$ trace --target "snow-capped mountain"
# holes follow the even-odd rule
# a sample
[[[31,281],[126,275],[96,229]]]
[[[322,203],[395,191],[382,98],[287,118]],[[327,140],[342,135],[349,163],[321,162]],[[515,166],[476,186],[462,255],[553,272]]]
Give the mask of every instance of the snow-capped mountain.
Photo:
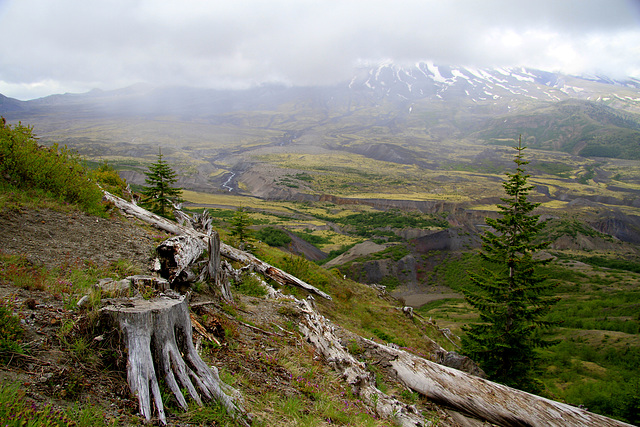
[[[521,98],[542,101],[558,101],[570,98],[575,98],[595,101],[613,97],[626,102],[635,103],[640,107],[640,80],[632,79],[617,81],[604,76],[571,76],[527,68],[500,68],[484,69],[465,67],[439,66],[431,62],[420,62],[410,67],[389,63],[364,69],[350,81],[349,88],[358,91],[368,91],[378,96],[409,100],[432,99],[454,100],[463,98],[479,103],[483,102]]]
[[[389,63],[363,68],[349,81],[331,86],[301,87],[266,84],[243,90],[227,90],[139,85],[112,91],[93,91],[83,94],[56,95],[24,102],[0,96],[0,114],[13,123],[20,121],[36,126],[44,140],[70,143],[98,135],[106,141],[122,142],[123,134],[113,130],[125,123],[137,123],[130,132],[137,149],[142,140],[154,145],[159,141],[197,144],[221,133],[228,134],[228,141],[242,140],[250,129],[257,145],[263,143],[288,144],[306,134],[314,134],[313,141],[335,148],[345,148],[368,156],[383,157],[373,143],[369,132],[373,127],[379,143],[412,141],[418,136],[426,141],[457,141],[462,139],[493,144],[523,136],[530,147],[601,157],[640,158],[637,142],[640,138],[640,79],[620,81],[601,76],[572,76],[526,68],[499,68],[485,69],[436,65],[432,62],[420,62],[409,67]],[[395,150],[402,163],[413,157]],[[349,135],[362,133],[362,138],[353,139]],[[170,123],[170,131],[163,130]]]

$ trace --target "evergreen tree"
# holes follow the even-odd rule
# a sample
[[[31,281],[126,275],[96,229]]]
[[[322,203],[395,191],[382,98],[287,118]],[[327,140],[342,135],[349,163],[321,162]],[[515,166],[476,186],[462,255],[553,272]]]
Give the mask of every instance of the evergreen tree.
[[[480,255],[486,265],[476,274],[468,273],[474,286],[464,291],[465,298],[471,306],[479,311],[481,323],[465,327],[466,335],[462,338],[464,352],[481,366],[491,379],[512,386],[531,391],[537,391],[533,377],[537,360],[535,348],[549,346],[552,342],[541,339],[541,329],[551,325],[543,319],[558,298],[550,295],[553,286],[539,274],[538,268],[549,261],[533,257],[535,253],[547,247],[550,242],[540,242],[538,236],[546,224],[539,220],[539,215],[532,215],[532,211],[540,204],[528,202],[527,197],[533,186],[528,185],[524,166],[529,163],[523,160],[523,147],[520,139],[514,161],[517,166],[515,173],[506,173],[508,179],[502,184],[508,197],[501,199],[504,205],[497,205],[501,214],[497,219],[487,218],[486,222],[493,230],[482,234],[482,248]]]
[[[236,211],[231,221],[231,228],[230,233],[237,241],[239,249],[244,250],[250,250],[251,246],[248,241],[251,239],[252,230],[248,228],[251,224],[251,220],[247,212],[243,207],[239,207]]]
[[[172,203],[178,203],[182,201],[181,196],[182,192],[181,188],[173,187],[170,185],[177,182],[176,174],[164,159],[160,149],[157,161],[149,166],[149,170],[144,174],[148,177],[144,180],[149,186],[143,188],[142,192],[143,196],[141,205],[153,212],[162,216],[170,216],[172,209]]]

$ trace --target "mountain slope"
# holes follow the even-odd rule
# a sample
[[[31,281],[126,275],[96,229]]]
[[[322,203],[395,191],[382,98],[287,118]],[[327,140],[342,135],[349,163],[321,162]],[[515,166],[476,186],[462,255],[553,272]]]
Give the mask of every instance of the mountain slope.
[[[501,141],[511,141],[522,135],[528,147],[542,149],[564,151],[575,155],[635,159],[640,159],[638,143],[640,139],[640,123],[629,116],[607,106],[588,101],[576,100],[567,100],[545,106],[536,107],[526,112],[496,117],[488,122],[484,130],[477,132],[476,136],[491,143],[501,143]]]

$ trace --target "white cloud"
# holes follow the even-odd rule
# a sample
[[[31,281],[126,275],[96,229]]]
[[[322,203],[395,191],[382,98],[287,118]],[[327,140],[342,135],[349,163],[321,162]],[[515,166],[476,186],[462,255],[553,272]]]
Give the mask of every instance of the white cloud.
[[[225,0],[108,0],[97,2],[82,0],[7,0],[0,7],[0,93],[21,98],[40,96],[60,91],[82,91],[97,87],[108,89],[142,81],[161,84],[183,84],[236,87],[274,80],[298,84],[324,84],[348,79],[359,62],[386,59],[407,63],[423,60],[480,67],[518,65],[573,72],[598,70],[637,75],[640,64],[640,29],[637,24],[640,13],[633,0],[545,0],[527,2],[502,0],[464,0],[452,1],[430,0]]]

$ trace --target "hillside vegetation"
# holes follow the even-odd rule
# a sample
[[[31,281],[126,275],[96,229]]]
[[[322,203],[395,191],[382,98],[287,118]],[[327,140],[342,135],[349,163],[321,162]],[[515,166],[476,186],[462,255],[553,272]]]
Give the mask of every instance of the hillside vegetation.
[[[25,184],[7,173],[0,176],[0,226],[13,234],[0,234],[0,321],[1,337],[0,346],[0,419],[3,425],[21,425],[25,419],[32,425],[138,425],[137,399],[128,393],[124,350],[110,331],[101,328],[98,312],[102,295],[93,286],[107,276],[117,280],[133,274],[147,273],[152,261],[154,246],[169,236],[130,219],[124,218],[101,204],[69,203],[57,192]],[[198,283],[192,290],[192,302],[214,302],[194,309],[194,316],[219,342],[204,342],[201,352],[208,362],[220,368],[223,380],[242,392],[256,425],[347,425],[382,426],[390,423],[374,414],[302,338],[297,329],[298,310],[293,303],[264,301],[264,290],[248,275],[242,282],[233,284],[234,304],[217,302],[206,284]],[[432,324],[404,316],[397,301],[373,288],[343,278],[335,271],[328,271],[304,259],[256,242],[253,250],[261,258],[333,294],[333,301],[317,301],[319,310],[347,330],[385,342],[394,342],[417,354],[433,357],[439,340],[448,349],[454,348],[442,332]],[[369,364],[380,389],[418,407],[436,423],[454,425],[444,410],[400,385],[374,364]],[[216,402],[184,413],[167,397],[171,425],[233,425],[233,421]],[[78,165],[77,174],[84,178],[101,175]],[[232,240],[224,223],[217,224],[224,240]],[[355,340],[344,342],[358,355],[358,345]],[[3,137],[22,132],[23,128],[7,129]],[[304,298],[296,287],[282,290]],[[77,303],[85,295],[89,295],[89,303],[79,307]],[[26,138],[22,143],[38,147],[34,139]],[[152,289],[140,289],[144,296],[153,296]],[[87,181],[94,191],[99,191],[94,181]],[[41,152],[58,158],[50,149]],[[123,181],[118,181],[114,187],[122,189]],[[49,177],[58,179],[54,169]],[[106,185],[104,177],[96,179]]]
[[[477,317],[460,295],[468,281],[466,272],[481,268],[475,250],[486,216],[495,216],[505,170],[510,167],[513,140],[520,132],[529,145],[532,199],[542,203],[539,214],[550,220],[547,237],[552,243],[545,255],[553,259],[545,273],[557,284],[561,299],[548,318],[565,322],[548,333],[560,343],[543,352],[538,377],[546,396],[638,424],[638,351],[640,340],[637,304],[640,257],[640,167],[636,155],[638,126],[636,116],[605,108],[602,103],[567,101],[563,103],[519,102],[509,115],[504,100],[490,104],[416,102],[409,107],[381,99],[374,103],[364,97],[349,104],[341,97],[330,109],[320,96],[315,103],[298,101],[262,105],[273,110],[237,110],[184,120],[178,113],[154,118],[101,118],[86,128],[78,121],[45,116],[47,149],[38,148],[29,152],[53,153],[52,162],[72,153],[51,144],[64,141],[87,157],[94,171],[79,168],[82,184],[99,178],[105,186],[116,170],[135,188],[160,145],[168,161],[177,169],[189,210],[209,209],[225,241],[236,209],[247,209],[259,242],[254,242],[257,255],[334,295],[334,303],[319,303],[322,313],[352,331],[428,355],[431,337],[448,350],[456,349],[457,339],[444,337],[445,328],[461,336],[462,326]],[[268,308],[256,295],[252,283],[237,284],[238,305],[197,313],[203,324],[218,325],[223,346],[208,348],[213,363],[225,363],[224,377],[245,393],[260,423],[303,425],[339,424],[382,425],[342,388],[327,367],[313,358],[310,348],[296,339],[295,314],[289,307]],[[94,203],[85,205],[77,198],[22,182],[29,174],[0,178],[3,190],[0,202],[5,217],[32,206],[72,210],[65,203],[108,217],[109,207]],[[1,279],[3,283],[28,289],[29,277],[47,277],[54,269],[53,283],[70,282],[77,268],[59,264],[37,273],[32,259],[11,254],[3,261],[10,271],[29,272]],[[64,301],[73,335],[60,332],[52,342],[69,357],[65,367],[76,363],[71,348],[98,348],[77,322],[81,313],[72,305],[90,283],[85,284]],[[381,385],[432,412],[445,426],[449,420],[436,407],[395,384],[372,364]],[[124,276],[133,270],[124,260],[90,267],[102,275]],[[411,304],[428,322],[408,321],[397,308]],[[135,412],[124,392],[121,415],[109,414],[121,422]],[[94,384],[62,383],[85,399]],[[61,294],[47,279],[37,279],[50,300]],[[379,298],[378,291],[364,284],[385,284],[395,298]],[[284,334],[285,338],[252,332],[242,322]],[[23,307],[28,297],[22,293],[9,311],[34,314]],[[100,361],[81,359],[91,369],[104,369]],[[194,412],[180,419],[186,423],[202,423]],[[312,250],[321,259],[316,264],[303,256]],[[122,387],[122,375],[108,378]],[[87,271],[80,259],[77,270]],[[273,318],[259,317],[268,310]],[[254,379],[249,371],[263,373]],[[122,182],[111,180],[116,190]]]

